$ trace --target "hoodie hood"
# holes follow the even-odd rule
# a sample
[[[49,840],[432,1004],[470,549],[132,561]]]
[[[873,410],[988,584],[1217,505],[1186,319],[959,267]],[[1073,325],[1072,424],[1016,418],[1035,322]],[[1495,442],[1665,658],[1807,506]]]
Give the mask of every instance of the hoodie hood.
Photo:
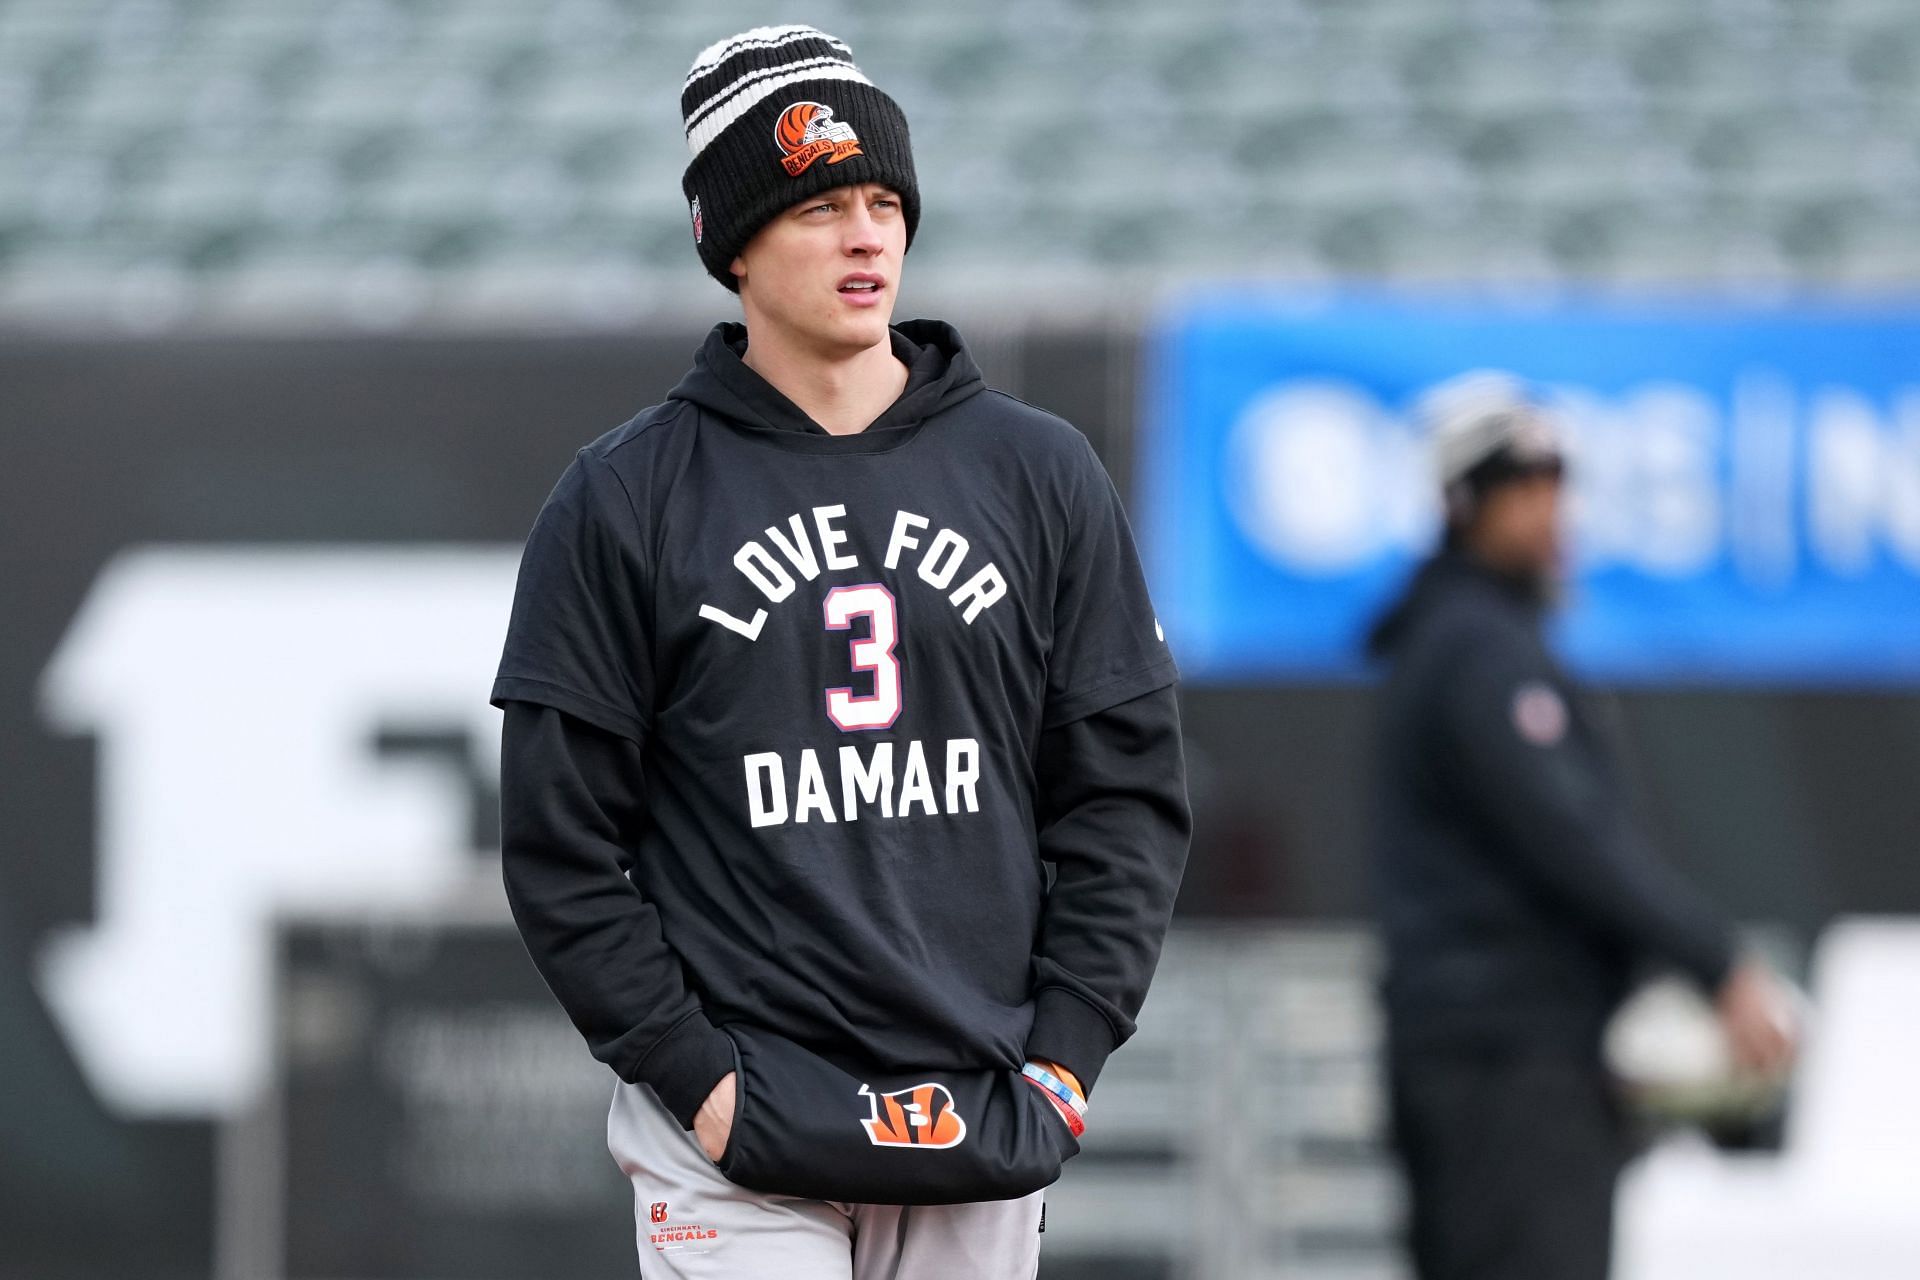
[[[895,448],[912,438],[927,420],[984,390],[984,380],[956,330],[944,322],[917,319],[889,327],[893,352],[909,370],[907,383],[898,399],[861,433],[837,436],[826,431],[769,382],[743,362],[749,339],[744,325],[733,321],[716,325],[696,355],[693,367],[669,394],[670,399],[691,402],[731,426],[775,446],[810,452],[875,453]]]
[[[1419,566],[1399,596],[1379,616],[1367,633],[1366,654],[1377,661],[1391,658],[1417,626],[1446,601],[1456,598],[1462,591],[1490,593],[1537,616],[1547,605],[1539,585],[1499,572],[1463,550],[1445,546]]]

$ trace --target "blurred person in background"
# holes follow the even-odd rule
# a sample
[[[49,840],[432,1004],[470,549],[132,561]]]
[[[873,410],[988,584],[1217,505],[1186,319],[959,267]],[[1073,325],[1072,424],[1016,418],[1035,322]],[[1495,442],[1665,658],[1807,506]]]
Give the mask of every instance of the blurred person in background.
[[[1758,962],[1741,956],[1731,925],[1652,852],[1633,820],[1615,754],[1577,686],[1546,646],[1542,628],[1562,581],[1564,451],[1551,419],[1516,379],[1476,373],[1434,391],[1421,410],[1437,456],[1446,524],[1440,546],[1370,632],[1369,653],[1387,666],[1380,702],[1372,790],[1375,892],[1386,948],[1387,1071],[1393,1139],[1409,1183],[1411,1251],[1420,1280],[1601,1280],[1609,1271],[1614,1183],[1631,1151],[1631,1136],[1602,1062],[1602,1033],[1642,965],[1676,966],[1711,995],[1735,1064],[1744,1073],[1783,1073],[1795,1049],[1786,988]]]
[[[988,389],[958,334],[942,322],[889,323],[920,204],[904,117],[830,35],[791,25],[747,31],[701,53],[683,88],[691,233],[707,271],[739,297],[747,322],[717,325],[668,399],[581,450],[540,513],[526,548],[493,701],[503,708],[503,857],[508,898],[531,957],[596,1054],[618,1072],[608,1143],[634,1187],[646,1274],[836,1280],[1016,1280],[1038,1269],[1043,1186],[1076,1148],[1089,1091],[1144,1000],[1184,864],[1189,827],[1172,660],[1157,624],[1119,499],[1085,437],[1063,421]],[[1043,1147],[1039,1178],[994,1161],[1000,1142]]]

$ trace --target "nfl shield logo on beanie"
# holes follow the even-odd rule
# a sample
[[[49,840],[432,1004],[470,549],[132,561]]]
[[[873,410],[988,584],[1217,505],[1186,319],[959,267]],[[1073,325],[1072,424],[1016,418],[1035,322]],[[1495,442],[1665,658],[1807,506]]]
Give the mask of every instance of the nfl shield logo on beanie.
[[[729,267],[747,242],[780,211],[825,190],[864,183],[881,183],[899,195],[910,245],[919,218],[919,199],[906,120],[898,105],[858,69],[846,44],[809,26],[757,27],[711,45],[696,58],[682,90],[682,113],[691,160],[683,180],[698,251],[708,272],[728,288],[738,289]]]

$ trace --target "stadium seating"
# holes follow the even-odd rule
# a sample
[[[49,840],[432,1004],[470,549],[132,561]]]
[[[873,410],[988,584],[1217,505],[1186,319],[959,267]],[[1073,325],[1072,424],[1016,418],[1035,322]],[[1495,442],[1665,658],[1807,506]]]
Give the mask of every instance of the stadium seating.
[[[928,212],[919,249],[925,288],[1007,302],[1006,272],[1038,282],[1011,301],[1104,298],[1203,276],[1688,287],[1904,287],[1920,280],[1911,220],[1920,207],[1920,9],[1899,0],[1723,0],[1688,6],[1649,0],[1193,0],[1173,7],[1142,0],[947,0],[938,6],[827,0],[805,14],[845,38],[913,120]],[[0,318],[103,317],[136,327],[281,318],[379,324],[526,318],[612,322],[713,297],[688,252],[676,92],[692,53],[737,25],[786,17],[789,7],[760,2],[726,7],[600,0],[0,0]],[[385,306],[361,306],[370,278],[387,282]]]

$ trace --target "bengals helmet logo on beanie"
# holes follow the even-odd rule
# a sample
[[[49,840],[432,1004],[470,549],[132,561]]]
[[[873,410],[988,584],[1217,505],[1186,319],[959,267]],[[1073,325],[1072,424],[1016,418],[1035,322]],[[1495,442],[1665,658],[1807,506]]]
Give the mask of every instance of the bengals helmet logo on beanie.
[[[777,118],[774,138],[784,154],[781,163],[790,177],[797,177],[824,155],[832,165],[863,153],[852,125],[835,119],[833,109],[828,105],[811,101],[801,101],[788,106]]]

